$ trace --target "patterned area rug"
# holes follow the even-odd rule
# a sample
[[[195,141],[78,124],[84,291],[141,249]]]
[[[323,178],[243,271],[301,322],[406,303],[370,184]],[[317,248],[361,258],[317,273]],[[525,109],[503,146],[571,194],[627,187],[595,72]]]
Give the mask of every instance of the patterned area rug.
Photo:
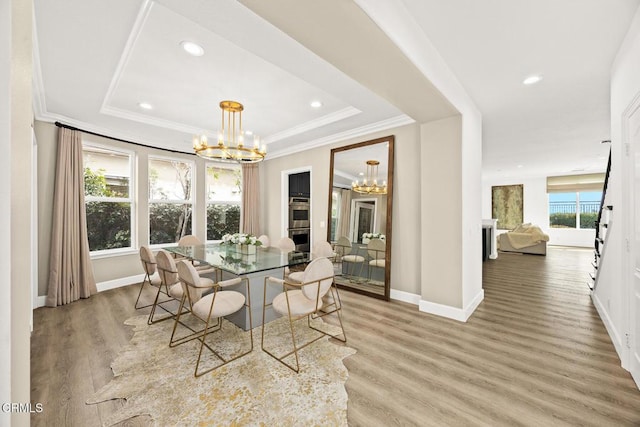
[[[353,348],[331,342],[324,337],[300,351],[300,373],[296,374],[262,351],[260,347],[260,328],[254,329],[254,348],[250,354],[197,378],[193,374],[200,342],[196,340],[170,349],[168,344],[174,322],[169,320],[148,326],[144,315],[126,320],[125,324],[134,326],[134,336],[112,363],[114,378],[87,401],[87,405],[114,399],[125,399],[126,403],[120,410],[105,420],[103,425],[109,426],[140,415],[149,415],[158,426],[173,425],[347,425],[347,396],[344,385],[349,374],[341,359],[356,353]],[[235,354],[249,348],[249,333],[224,320],[221,331],[206,338],[209,344],[223,355]],[[264,339],[268,349],[276,349],[274,354],[284,354],[291,350],[290,334],[287,323],[282,318],[268,324]],[[308,328],[304,319],[295,323],[301,342],[314,338],[319,333]],[[205,347],[203,351],[204,369],[220,363]],[[320,329],[335,328],[318,319],[314,321]],[[295,360],[290,356],[288,362]]]

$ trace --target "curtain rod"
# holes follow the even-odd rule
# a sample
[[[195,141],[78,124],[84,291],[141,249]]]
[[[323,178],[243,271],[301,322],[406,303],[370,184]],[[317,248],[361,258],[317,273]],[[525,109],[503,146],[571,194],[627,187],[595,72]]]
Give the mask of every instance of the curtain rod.
[[[90,131],[84,130],[79,128],[64,124],[60,122],[56,121],[55,124],[58,127],[74,130],[100,137],[106,138],[112,140],[134,145],[152,149],[161,150],[174,153],[190,155],[196,155],[193,153],[186,152],[160,147],[156,147],[140,143],[129,141]]]

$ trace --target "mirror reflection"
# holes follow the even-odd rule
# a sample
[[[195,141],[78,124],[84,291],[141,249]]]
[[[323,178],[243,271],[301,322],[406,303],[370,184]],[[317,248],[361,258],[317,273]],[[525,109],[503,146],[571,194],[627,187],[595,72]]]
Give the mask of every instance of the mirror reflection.
[[[331,155],[330,209],[328,223],[328,239],[333,246],[336,254],[336,283],[342,287],[381,298],[389,299],[391,213],[393,149],[393,136],[333,149]]]

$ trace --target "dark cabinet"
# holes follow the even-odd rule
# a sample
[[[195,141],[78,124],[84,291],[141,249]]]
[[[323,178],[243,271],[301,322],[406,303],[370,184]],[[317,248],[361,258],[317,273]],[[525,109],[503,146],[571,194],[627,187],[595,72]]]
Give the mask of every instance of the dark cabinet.
[[[303,172],[289,175],[289,197],[299,196],[306,197],[310,197],[310,172]]]

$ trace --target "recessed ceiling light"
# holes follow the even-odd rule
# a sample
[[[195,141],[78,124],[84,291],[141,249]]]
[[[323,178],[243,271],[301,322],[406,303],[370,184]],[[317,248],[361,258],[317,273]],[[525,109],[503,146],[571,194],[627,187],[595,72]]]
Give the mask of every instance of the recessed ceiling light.
[[[245,130],[244,133],[245,135],[249,136],[253,135],[253,132],[250,130]]]
[[[204,50],[202,46],[193,42],[187,41],[182,41],[181,44],[182,48],[188,53],[193,56],[201,56],[204,54]]]
[[[522,83],[526,85],[532,85],[537,83],[541,81],[543,77],[544,76],[537,74],[539,75],[532,75],[525,78]]]
[[[315,108],[319,108],[323,105],[321,101],[319,101],[315,100],[317,101],[312,101],[310,104],[311,107]]]
[[[524,165],[520,164],[516,166],[519,168],[523,168],[523,166]]]
[[[142,102],[138,103],[138,106],[143,109],[148,110],[154,109],[152,108],[154,107],[150,104],[146,102]]]

